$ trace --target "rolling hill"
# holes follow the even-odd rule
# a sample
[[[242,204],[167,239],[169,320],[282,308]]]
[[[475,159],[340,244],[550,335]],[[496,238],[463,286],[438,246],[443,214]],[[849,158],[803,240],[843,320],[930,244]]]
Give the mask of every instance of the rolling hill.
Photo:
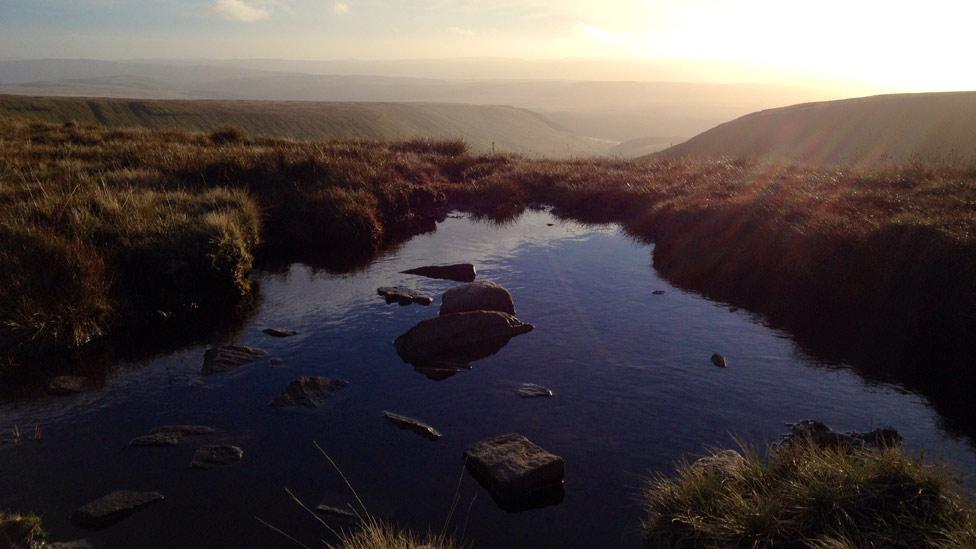
[[[576,155],[605,154],[609,147],[607,143],[575,135],[538,114],[525,109],[503,106],[483,106],[446,103],[388,103],[180,100],[156,100],[68,97],[39,97],[0,95],[0,117],[14,117],[36,121],[61,123],[70,121],[114,127],[133,127],[177,129],[192,131],[210,131],[230,126],[239,128],[249,135],[299,139],[350,139],[397,140],[418,137],[445,139],[462,138],[477,151],[491,151],[493,142],[498,152],[512,152],[533,156],[564,157]]]
[[[499,60],[470,60],[454,62],[309,62],[274,60],[114,61],[80,60],[0,60],[0,94],[155,99],[209,99],[286,101],[458,103],[484,105],[509,105],[535,111],[573,133],[618,142],[653,136],[678,136],[677,143],[728,120],[761,109],[850,96],[850,94],[787,86],[706,82],[674,67],[616,65],[608,62],[541,61],[528,63]]]
[[[671,157],[711,158],[718,157],[743,157],[816,164],[842,165],[884,163],[957,161],[976,162],[976,91],[887,95],[803,104],[757,112],[720,125],[678,145],[648,156],[652,158]]]

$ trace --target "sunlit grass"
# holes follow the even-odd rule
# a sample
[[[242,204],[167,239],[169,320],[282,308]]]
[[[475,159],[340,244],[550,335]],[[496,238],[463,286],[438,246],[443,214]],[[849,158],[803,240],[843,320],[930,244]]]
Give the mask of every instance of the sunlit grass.
[[[679,468],[676,478],[659,477],[646,485],[644,494],[647,516],[644,527],[648,547],[772,547],[853,548],[857,547],[962,548],[976,546],[976,517],[971,503],[962,495],[958,479],[943,466],[933,465],[898,448],[850,450],[843,447],[822,447],[806,442],[770,448],[764,458],[754,449],[720,451]]]
[[[632,162],[608,159],[536,160],[515,156],[473,154],[462,142],[418,140],[390,144],[358,141],[304,142],[253,138],[231,128],[208,134],[7,122],[0,131],[0,266],[8,281],[0,290],[0,345],[78,346],[112,332],[121,324],[136,326],[155,314],[219,307],[249,292],[248,274],[256,254],[300,257],[321,254],[347,254],[360,261],[402,235],[430,229],[448,207],[460,208],[496,220],[510,219],[531,205],[552,204],[557,214],[587,221],[617,221],[638,238],[656,242],[654,263],[676,282],[739,300],[774,317],[791,315],[805,296],[815,297],[822,317],[867,340],[884,331],[933,340],[927,330],[959,342],[976,275],[976,170],[968,166],[900,166],[871,169],[814,168],[731,160]],[[839,311],[873,311],[869,319]]]

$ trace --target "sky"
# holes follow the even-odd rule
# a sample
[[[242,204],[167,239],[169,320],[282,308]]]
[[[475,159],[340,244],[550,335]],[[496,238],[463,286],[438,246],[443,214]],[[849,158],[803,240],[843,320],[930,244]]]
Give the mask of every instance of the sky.
[[[498,57],[528,59],[605,58],[636,60],[679,60],[721,62],[724,72],[740,72],[744,79],[756,80],[758,74],[867,83],[900,91],[976,89],[976,71],[971,70],[976,44],[971,28],[976,18],[976,2],[969,0],[822,0],[801,2],[793,0],[558,0],[61,0],[0,0],[0,58],[171,59],[175,58],[378,59],[428,59],[470,57]]]

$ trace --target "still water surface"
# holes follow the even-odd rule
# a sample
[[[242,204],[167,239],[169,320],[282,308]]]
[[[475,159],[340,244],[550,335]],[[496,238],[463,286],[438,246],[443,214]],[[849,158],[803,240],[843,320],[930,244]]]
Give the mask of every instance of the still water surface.
[[[778,438],[790,422],[815,417],[840,430],[866,430],[889,425],[899,429],[909,447],[950,462],[966,474],[976,471],[976,453],[967,441],[950,438],[924,399],[892,386],[869,384],[844,365],[825,365],[800,351],[788,335],[767,327],[752,315],[668,285],[651,268],[651,247],[632,241],[613,226],[585,226],[557,219],[544,212],[528,212],[513,224],[502,225],[452,218],[355,274],[334,275],[296,264],[284,273],[258,273],[263,301],[255,319],[234,339],[284,359],[280,366],[262,360],[224,375],[200,376],[204,345],[139,363],[117,365],[104,388],[74,397],[0,403],[0,507],[40,513],[54,539],[86,537],[102,547],[295,547],[254,519],[259,516],[313,547],[332,538],[284,494],[286,486],[307,503],[342,506],[351,500],[341,481],[312,444],[315,440],[336,460],[373,514],[419,530],[441,530],[461,478],[458,509],[449,528],[477,547],[639,547],[641,511],[638,495],[641,481],[654,473],[671,473],[675,461],[700,455],[706,447],[734,447],[736,438],[755,444]],[[403,284],[437,296],[456,283],[397,274],[414,266],[473,261],[481,279],[494,280],[513,291],[519,317],[537,329],[514,339],[498,353],[443,381],[430,380],[399,359],[392,345],[394,338],[421,320],[436,315],[439,299],[431,307],[386,305],[375,288]],[[566,460],[566,496],[559,505],[516,513],[503,512],[461,466],[462,449],[480,439],[516,431]],[[168,500],[93,535],[70,526],[70,512],[86,502],[121,488],[161,491]],[[315,410],[272,409],[266,403],[298,375],[337,377],[351,382],[323,408]],[[169,448],[126,448],[127,441],[158,424],[201,423],[222,429],[219,435]],[[245,449],[242,463],[205,472],[187,468],[197,443],[230,443]],[[434,443],[385,422],[383,410],[421,418],[445,434]],[[524,400],[514,394],[522,381],[552,387],[556,398]],[[42,425],[43,440],[10,444],[9,431],[14,426]],[[271,326],[297,329],[301,334],[284,340],[267,337],[260,330]],[[715,368],[708,360],[715,351],[727,356],[729,369]]]

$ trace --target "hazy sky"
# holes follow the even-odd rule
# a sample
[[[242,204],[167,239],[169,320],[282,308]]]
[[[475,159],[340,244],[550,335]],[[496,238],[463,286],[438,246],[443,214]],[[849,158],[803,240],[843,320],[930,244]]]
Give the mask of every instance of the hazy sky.
[[[976,89],[976,71],[972,70],[976,43],[972,29],[976,16],[976,0],[821,0],[800,2],[791,0],[560,0],[139,0],[0,0],[0,57],[173,58],[401,59],[406,58],[474,57],[553,58],[602,57],[722,60],[878,84],[900,89]]]

